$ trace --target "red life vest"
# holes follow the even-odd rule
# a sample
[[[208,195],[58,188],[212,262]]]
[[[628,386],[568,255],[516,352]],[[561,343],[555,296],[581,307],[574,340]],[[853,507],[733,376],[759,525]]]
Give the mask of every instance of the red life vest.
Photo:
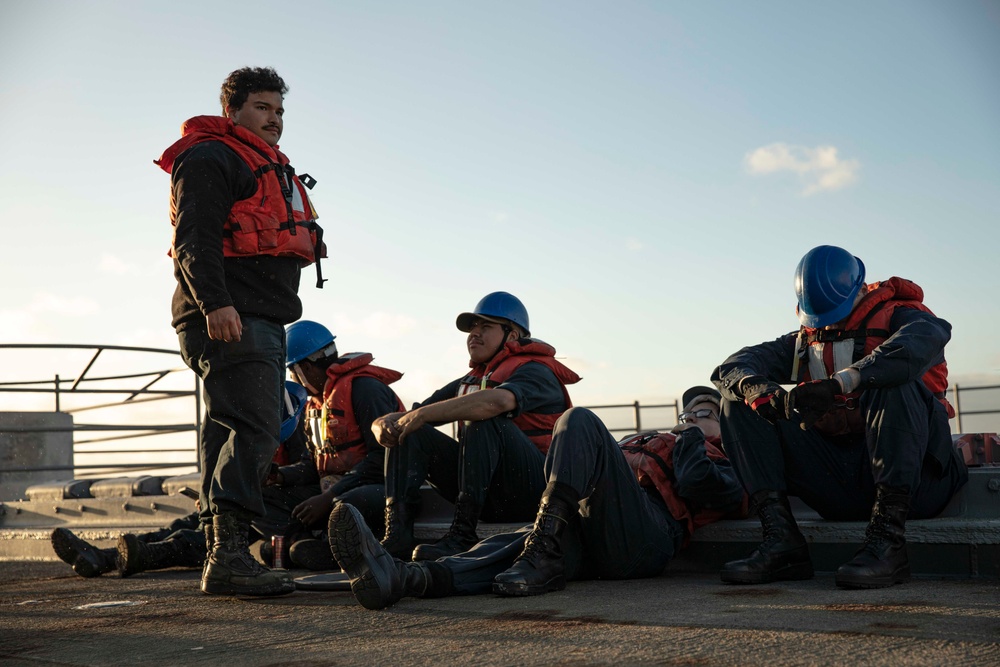
[[[257,181],[257,191],[250,197],[234,204],[224,225],[223,238],[223,253],[227,258],[261,255],[299,257],[302,267],[326,256],[326,250],[322,240],[322,230],[316,222],[317,215],[308,197],[305,187],[289,164],[288,158],[275,147],[270,146],[251,131],[235,124],[228,118],[212,116],[197,116],[186,121],[182,127],[182,138],[169,147],[155,163],[169,174],[177,157],[192,146],[207,141],[219,141],[234,151],[249,166]]]
[[[317,469],[321,477],[346,474],[366,457],[367,447],[353,409],[352,396],[353,381],[362,377],[374,378],[387,385],[394,383],[402,377],[402,373],[371,364],[374,355],[367,353],[352,353],[344,355],[327,369],[327,380],[324,387],[322,404],[316,398],[310,398],[311,404],[323,412],[320,423],[325,423],[325,433],[313,434],[317,442],[323,443],[314,453]],[[403,411],[404,407],[397,397],[396,411]]]
[[[531,362],[541,363],[554,373],[561,386],[565,405],[564,410],[571,408],[572,404],[566,385],[578,382],[581,378],[573,371],[554,358],[555,350],[551,345],[537,339],[521,338],[507,343],[494,357],[484,364],[473,365],[470,361],[473,371],[461,380],[457,395],[460,396],[484,389],[495,388],[510,378],[519,367]],[[563,412],[548,414],[522,412],[512,421],[535,445],[543,455],[547,453],[552,437],[552,428]],[[460,424],[460,429],[464,428],[464,424]]]
[[[894,309],[902,307],[911,308],[933,314],[923,303],[923,290],[910,280],[893,277],[886,281],[869,284],[863,297],[840,329],[825,329],[801,328],[797,339],[792,381],[797,383],[818,379],[826,379],[868,355],[891,335],[889,328]],[[864,427],[859,415],[850,415],[860,391],[848,395],[847,405],[825,416],[816,426],[823,432],[830,434],[864,432]],[[947,363],[943,361],[928,370],[922,378],[923,382],[945,407],[950,419],[956,414],[946,397],[948,386]]]
[[[658,433],[652,432],[629,436],[618,443],[628,464],[636,475],[640,486],[655,488],[664,501],[671,515],[685,526],[685,537],[682,546],[686,546],[692,533],[700,527],[725,518],[743,518],[747,516],[748,500],[744,492],[742,506],[737,511],[725,512],[714,509],[695,508],[675,491],[676,479],[674,471],[673,451],[676,443],[676,435],[671,433]],[[719,439],[705,440],[705,448],[708,456],[712,461],[726,460]]]

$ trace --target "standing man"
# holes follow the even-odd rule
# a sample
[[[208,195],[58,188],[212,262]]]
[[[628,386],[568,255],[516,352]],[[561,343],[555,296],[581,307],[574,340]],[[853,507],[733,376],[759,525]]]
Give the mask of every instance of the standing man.
[[[356,600],[368,609],[382,609],[407,596],[432,597],[493,592],[508,596],[536,595],[563,589],[567,580],[587,578],[626,579],[657,576],[697,528],[727,516],[745,516],[746,500],[743,489],[721,449],[719,437],[719,394],[714,389],[694,386],[685,392],[678,426],[669,433],[641,433],[616,442],[597,416],[582,407],[569,410],[558,420],[544,466],[548,482],[539,504],[534,527],[488,538],[465,553],[429,562],[404,563],[391,557],[360,522],[358,512],[345,503],[337,506],[331,516],[331,547],[349,577]]]
[[[279,486],[318,482],[320,491],[289,508],[293,518],[309,529],[326,529],[330,512],[335,502],[347,502],[359,509],[373,531],[382,534],[385,502],[384,483],[385,449],[379,445],[372,431],[372,423],[381,415],[404,410],[403,404],[389,385],[400,379],[403,373],[374,365],[372,353],[338,353],[334,335],[323,324],[301,319],[287,328],[287,365],[292,376],[308,390],[312,431],[307,454],[300,460],[279,468],[275,482]],[[324,535],[322,539],[300,539],[290,546],[290,558],[294,565],[312,570],[336,569],[327,539]]]
[[[245,68],[232,72],[221,87],[222,117],[198,116],[184,122],[181,139],[166,150],[156,163],[171,175],[171,220],[175,232],[171,249],[177,286],[172,301],[172,323],[177,331],[182,358],[204,383],[206,412],[200,443],[202,483],[200,491],[201,517],[211,539],[200,588],[207,594],[273,595],[293,592],[295,586],[287,572],[266,570],[250,555],[247,538],[252,519],[265,515],[261,486],[279,441],[281,399],[284,376],[285,326],[302,316],[298,291],[301,267],[318,260],[323,253],[322,236],[302,182],[277,147],[283,128],[285,83],[272,68]]]
[[[801,328],[772,341],[744,348],[724,361],[713,373],[713,380],[722,393],[722,439],[761,520],[765,540],[748,558],[727,563],[720,574],[724,582],[749,584],[812,578],[813,570],[806,542],[789,510],[788,495],[796,495],[825,518],[836,520],[869,520],[864,542],[852,560],[837,569],[836,584],[845,588],[880,588],[908,581],[910,573],[904,535],[905,519],[933,517],[942,511],[969,475],[952,441],[947,420],[955,413],[944,396],[948,385],[944,349],[951,336],[951,326],[924,306],[922,288],[899,277],[866,285],[864,263],[841,247],[817,246],[801,259],[794,278]],[[796,384],[787,394],[780,384]]]
[[[482,298],[473,311],[459,314],[455,326],[467,334],[471,372],[445,386],[413,410],[385,415],[372,426],[381,445],[390,449],[386,461],[386,533],[382,543],[395,557],[428,560],[463,552],[478,542],[476,528],[480,515],[494,521],[528,521],[533,516],[545,485],[543,466],[556,420],[572,405],[566,386],[579,381],[579,376],[554,358],[555,348],[530,336],[528,313],[520,300],[507,292],[494,292]],[[413,547],[413,514],[419,502],[419,489],[425,478],[444,498],[455,503],[455,514],[449,531],[438,542]],[[458,442],[432,427],[459,421]]]

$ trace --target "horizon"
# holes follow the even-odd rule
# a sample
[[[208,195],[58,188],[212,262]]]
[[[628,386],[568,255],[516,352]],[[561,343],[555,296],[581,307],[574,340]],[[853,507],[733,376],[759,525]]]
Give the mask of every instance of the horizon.
[[[405,373],[396,387],[407,404],[424,398],[466,369],[465,339],[453,319],[494,289],[509,291],[525,301],[536,334],[585,379],[570,389],[577,405],[670,402],[736,350],[797,328],[792,280],[797,261],[809,248],[825,243],[843,246],[863,260],[873,281],[899,274],[924,287],[927,306],[954,326],[947,354],[952,384],[1000,385],[996,261],[1000,215],[1000,90],[994,74],[1000,62],[1000,6],[984,1],[943,5],[931,2],[842,3],[834,6],[623,3],[615,6],[566,4],[483,6],[447,1],[417,6],[391,2],[376,8],[305,1],[285,24],[297,47],[277,49],[250,39],[269,5],[247,1],[238,10],[184,0],[167,6],[108,1],[45,0],[2,9],[0,91],[16,109],[6,159],[0,166],[0,213],[8,234],[0,275],[7,288],[0,312],[0,341],[9,343],[112,344],[177,348],[168,308],[174,282],[169,258],[168,177],[150,162],[175,140],[186,117],[218,113],[218,88],[228,72],[245,65],[273,65],[289,86],[282,151],[319,182],[311,193],[330,247],[325,290],[313,289],[310,267],[302,274],[303,317],[329,326],[343,351],[370,350],[377,362]],[[3,370],[1,382],[32,371],[16,358]]]

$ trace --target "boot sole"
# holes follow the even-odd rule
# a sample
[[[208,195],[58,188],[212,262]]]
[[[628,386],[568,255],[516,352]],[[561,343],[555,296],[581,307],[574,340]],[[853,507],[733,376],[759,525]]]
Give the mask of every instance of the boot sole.
[[[51,543],[56,554],[62,561],[70,565],[78,575],[87,578],[95,578],[115,569],[113,566],[103,571],[99,564],[94,562],[87,556],[97,549],[83,540],[71,534],[66,528],[56,528],[51,535]],[[94,558],[100,557],[94,554]]]
[[[879,577],[875,578],[847,575],[836,575],[835,582],[838,587],[848,589],[869,589],[886,588],[898,584],[908,583],[911,578],[909,567],[898,571],[887,577]]]
[[[63,528],[57,528],[53,530],[50,538],[53,549],[57,556],[64,562],[72,566],[76,560],[79,552],[74,543],[74,538],[69,533],[69,531]]]
[[[393,564],[391,557],[369,531],[361,529],[365,526],[363,518],[358,510],[349,504],[339,503],[334,507],[330,520],[329,541],[334,558],[350,580],[352,592],[359,603],[367,609],[377,610],[386,608],[395,602],[387,591],[391,591],[391,575],[382,565],[382,561],[388,561],[389,566]]]
[[[496,581],[493,584],[493,592],[498,595],[513,597],[519,597],[540,595],[565,589],[566,583],[565,575],[559,575],[542,584],[531,585]]]
[[[213,595],[269,596],[285,595],[295,591],[295,582],[282,582],[272,585],[265,586],[245,585],[234,584],[230,582],[216,581],[203,581],[201,585],[201,590],[204,594]]]
[[[137,545],[131,542],[136,539],[133,535],[130,540],[126,535],[122,535],[119,539],[117,544],[118,556],[116,563],[120,576],[125,578],[134,574],[141,572],[137,565],[138,558]]]
[[[811,579],[815,576],[811,563],[802,563],[787,566],[776,571],[757,573],[745,573],[721,571],[720,578],[724,583],[743,584],[761,584],[782,581],[794,581]]]

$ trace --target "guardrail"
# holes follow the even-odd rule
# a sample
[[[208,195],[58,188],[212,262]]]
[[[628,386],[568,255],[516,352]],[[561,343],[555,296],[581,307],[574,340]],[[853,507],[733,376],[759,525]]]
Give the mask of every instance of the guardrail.
[[[51,378],[26,381],[0,382],[0,393],[43,393],[52,394],[54,411],[76,414],[94,410],[132,406],[155,401],[183,399],[193,400],[194,420],[188,423],[170,424],[74,423],[71,429],[7,428],[3,432],[16,433],[73,431],[74,437],[77,433],[106,432],[110,436],[78,440],[73,437],[74,459],[98,455],[122,457],[126,461],[113,463],[83,463],[70,466],[48,466],[0,468],[0,473],[33,472],[60,470],[92,471],[96,474],[114,472],[198,467],[196,434],[190,447],[151,450],[157,453],[192,453],[192,460],[127,462],[129,454],[140,454],[147,459],[152,452],[119,448],[91,449],[78,446],[188,432],[198,433],[201,426],[201,384],[199,379],[185,367],[152,370],[140,373],[94,376],[87,375],[104,352],[148,353],[180,356],[177,350],[154,348],[105,345],[0,344],[0,352],[13,349],[36,350],[52,349],[67,350],[81,349],[95,351],[81,371],[73,377],[61,377],[58,373]],[[681,407],[678,400],[667,403],[643,404],[639,402],[585,406],[595,412],[608,426],[611,433],[628,433],[646,430],[667,430],[676,424]],[[1000,385],[962,386],[955,384],[948,389],[949,397],[958,414],[952,423],[952,432],[963,433],[963,419],[1000,414],[1000,408],[962,409],[963,396],[990,390],[1000,390]],[[122,400],[63,409],[66,398],[85,395],[126,395]],[[174,373],[181,373],[193,383],[193,388],[184,390],[159,389],[154,386]],[[136,381],[132,384],[105,388],[90,388],[96,383]],[[996,424],[973,431],[1000,431]]]
[[[79,373],[67,377],[57,373],[51,378],[0,382],[0,394],[47,394],[52,396],[53,411],[75,415],[86,412],[133,406],[159,401],[183,399],[191,400],[194,417],[191,422],[167,424],[153,423],[123,423],[121,419],[111,423],[75,423],[69,428],[5,427],[4,433],[73,432],[74,461],[105,455],[119,456],[125,460],[113,463],[76,463],[72,466],[29,466],[14,468],[0,468],[0,473],[76,470],[110,472],[197,467],[197,435],[189,448],[159,448],[149,451],[112,447],[105,449],[92,449],[85,446],[97,443],[110,443],[187,432],[197,433],[201,427],[201,382],[186,366],[165,369],[155,368],[146,372],[105,375],[90,374],[100,360],[108,359],[108,352],[117,353],[168,355],[180,360],[179,350],[132,346],[69,344],[0,344],[0,352],[7,350],[41,351],[54,350],[65,352],[76,350],[93,351]],[[192,385],[191,389],[163,389],[155,386],[166,378],[179,372]],[[65,403],[81,397],[105,397],[125,396],[112,402],[95,402],[68,408]],[[183,461],[149,460],[151,454],[180,453],[192,453],[192,459]],[[108,433],[112,435],[77,439],[76,433]],[[144,461],[127,462],[131,454],[140,455]]]

